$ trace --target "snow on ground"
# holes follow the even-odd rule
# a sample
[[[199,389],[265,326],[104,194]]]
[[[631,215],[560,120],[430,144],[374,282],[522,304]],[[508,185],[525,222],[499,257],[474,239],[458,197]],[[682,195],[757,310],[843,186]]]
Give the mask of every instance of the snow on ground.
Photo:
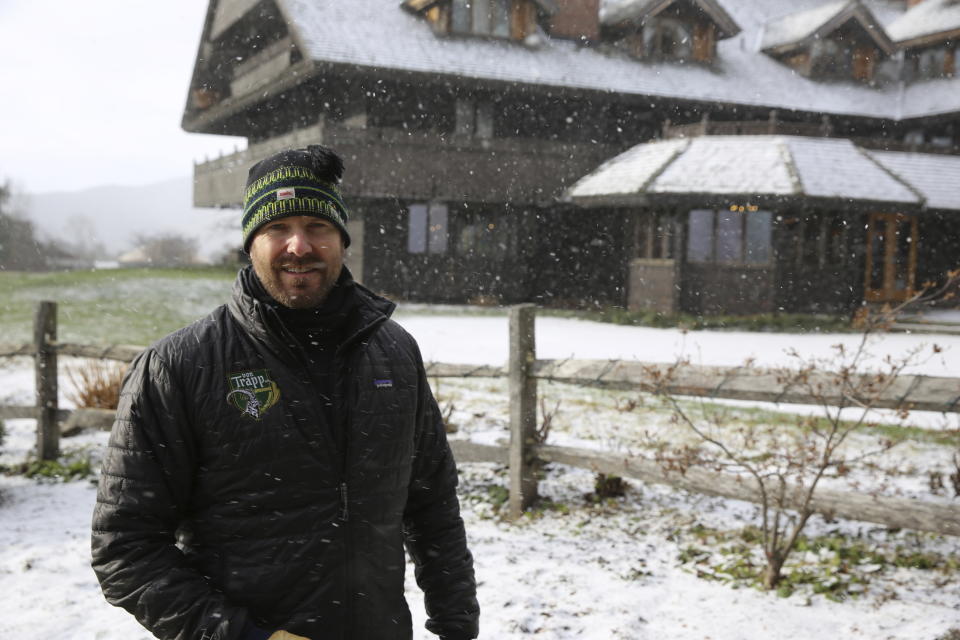
[[[652,362],[673,362],[680,358],[688,358],[693,364],[714,365],[739,365],[752,358],[758,367],[786,366],[794,362],[786,353],[791,347],[807,358],[831,358],[834,354],[833,345],[842,344],[851,349],[861,340],[859,334],[793,334],[734,331],[690,331],[606,324],[565,318],[539,317],[536,321],[537,358],[544,359],[585,358],[598,359],[628,359]],[[508,358],[507,316],[437,316],[404,314],[402,308],[396,319],[418,339],[425,361],[503,365]],[[872,364],[878,367],[884,355],[901,356],[919,344],[944,346],[944,352],[911,368],[905,372],[941,376],[960,376],[960,336],[931,334],[889,333],[871,342]]]
[[[540,492],[563,507],[511,525],[494,514],[507,479],[496,465],[478,463],[461,465],[463,514],[477,567],[482,615],[481,638],[538,638],[767,640],[773,638],[849,637],[933,640],[960,623],[960,581],[930,572],[901,569],[873,580],[865,596],[840,602],[796,595],[787,598],[701,579],[678,563],[678,552],[690,542],[689,526],[695,523],[732,530],[754,521],[755,506],[630,482],[626,499],[601,506],[583,499],[592,489],[592,473],[559,466],[548,467]],[[43,484],[15,476],[0,476],[0,638],[130,640],[150,637],[128,614],[104,603],[89,565],[89,524],[96,492],[91,481]],[[667,362],[682,354],[708,364],[738,364],[751,355],[763,366],[784,365],[787,346],[809,355],[828,355],[832,344],[857,340],[855,336],[756,334],[737,332],[692,332],[617,326],[554,318],[537,320],[538,358],[630,358]],[[498,364],[506,362],[507,321],[503,316],[400,315],[400,321],[420,340],[425,360]],[[472,387],[440,380],[437,396],[457,399],[454,421],[463,425],[458,436],[494,442],[504,435],[505,401],[498,381],[481,381]],[[620,400],[548,384],[543,394],[564,399],[557,419],[566,423],[556,437],[592,439],[604,446],[617,446],[615,435],[603,433],[605,421],[614,429],[621,428],[607,406]],[[874,347],[875,354],[899,354],[917,343],[935,341],[946,350],[914,371],[932,375],[960,375],[960,336],[913,336],[901,334],[886,336]],[[6,402],[30,403],[33,374],[29,359],[0,362],[0,395]],[[10,420],[0,465],[23,461],[33,445],[35,423],[30,420]],[[834,530],[870,532],[881,545],[907,544],[906,533],[891,533],[866,523],[812,520],[812,533]],[[427,640],[422,602],[410,572],[407,596],[414,614],[416,640]],[[101,449],[106,433],[85,433],[63,440],[63,447]],[[926,536],[925,548],[956,553],[955,539]],[[64,376],[60,383],[64,407],[69,383]],[[629,419],[642,423],[642,412]]]

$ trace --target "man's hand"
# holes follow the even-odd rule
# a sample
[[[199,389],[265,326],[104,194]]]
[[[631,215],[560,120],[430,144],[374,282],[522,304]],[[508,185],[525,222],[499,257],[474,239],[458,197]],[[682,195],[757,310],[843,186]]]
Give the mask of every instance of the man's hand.
[[[294,634],[286,631],[281,630],[275,632],[270,636],[269,636],[268,640],[311,640],[305,637]]]

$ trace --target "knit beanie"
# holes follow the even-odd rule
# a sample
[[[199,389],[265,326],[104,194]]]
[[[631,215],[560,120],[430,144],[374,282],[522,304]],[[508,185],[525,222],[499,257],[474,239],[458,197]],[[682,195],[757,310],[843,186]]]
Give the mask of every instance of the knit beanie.
[[[249,170],[244,198],[242,224],[244,251],[248,253],[253,236],[260,227],[269,222],[283,217],[304,215],[322,218],[332,223],[341,232],[346,246],[350,246],[350,238],[346,228],[348,214],[338,185],[344,169],[342,159],[333,151],[323,145],[311,145],[306,148],[281,151],[253,165]]]

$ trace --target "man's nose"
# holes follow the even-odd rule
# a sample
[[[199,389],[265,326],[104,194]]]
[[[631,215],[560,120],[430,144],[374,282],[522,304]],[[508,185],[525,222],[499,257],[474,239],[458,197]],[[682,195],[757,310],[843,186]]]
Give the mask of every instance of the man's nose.
[[[312,251],[312,247],[304,232],[299,230],[294,230],[288,238],[286,249],[288,253],[299,257],[307,254]]]

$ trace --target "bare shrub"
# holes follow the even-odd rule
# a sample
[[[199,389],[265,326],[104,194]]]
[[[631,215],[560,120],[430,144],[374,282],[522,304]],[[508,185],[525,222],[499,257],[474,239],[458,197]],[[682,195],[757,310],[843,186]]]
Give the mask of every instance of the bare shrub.
[[[954,497],[960,497],[960,449],[958,452],[954,454],[952,458],[954,466],[954,470],[949,477],[954,491]]]
[[[777,588],[783,567],[814,510],[814,496],[824,477],[845,477],[854,466],[894,446],[888,438],[877,436],[874,445],[861,448],[855,455],[844,453],[843,445],[856,432],[868,433],[875,425],[867,420],[873,410],[879,405],[905,368],[918,362],[922,355],[920,346],[898,357],[887,356],[879,368],[865,373],[870,356],[869,349],[873,335],[889,326],[906,304],[917,301],[919,295],[905,304],[860,317],[861,338],[853,349],[836,344],[831,358],[805,358],[795,351],[791,353],[798,366],[775,372],[778,386],[810,397],[819,408],[819,416],[799,417],[794,428],[731,419],[729,409],[701,401],[692,408],[669,391],[674,374],[686,363],[681,361],[664,370],[651,368],[649,390],[659,394],[672,410],[674,422],[695,435],[697,444],[659,450],[657,459],[665,470],[683,473],[691,467],[698,466],[751,479],[760,505],[759,540],[766,562],[759,580],[765,589]],[[909,406],[897,409],[901,420],[908,416]],[[738,371],[738,375],[753,367],[750,362]]]
[[[117,409],[121,384],[127,369],[126,365],[99,360],[89,360],[78,366],[65,368],[73,389],[66,394],[67,398],[79,408]]]
[[[594,497],[599,500],[624,496],[626,491],[626,483],[621,476],[609,475],[603,473],[599,473],[595,475],[594,490]]]
[[[560,400],[556,401],[552,409],[548,408],[544,397],[540,397],[540,409],[541,421],[534,435],[534,440],[536,444],[544,444],[547,442],[553,423],[554,418],[559,410],[560,404]]]
[[[452,398],[442,394],[440,378],[436,377],[432,386],[434,391],[434,395],[437,402],[444,428],[446,433],[450,434],[457,433],[459,426],[452,421],[452,416],[456,408]]]

